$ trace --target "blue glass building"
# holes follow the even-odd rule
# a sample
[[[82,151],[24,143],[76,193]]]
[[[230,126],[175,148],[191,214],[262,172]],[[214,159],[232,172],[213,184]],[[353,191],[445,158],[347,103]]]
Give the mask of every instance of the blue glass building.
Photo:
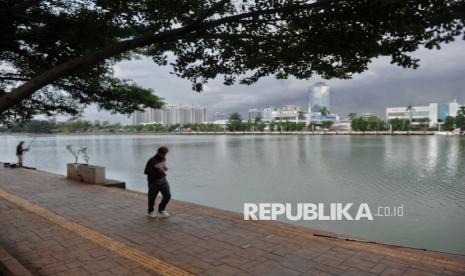
[[[308,112],[309,113],[320,112],[323,107],[324,107],[328,110],[330,110],[330,86],[323,82],[318,82],[314,84],[309,93]]]
[[[438,106],[438,113],[437,117],[438,121],[444,122],[447,116],[449,116],[450,112],[449,107],[449,103],[439,103]]]

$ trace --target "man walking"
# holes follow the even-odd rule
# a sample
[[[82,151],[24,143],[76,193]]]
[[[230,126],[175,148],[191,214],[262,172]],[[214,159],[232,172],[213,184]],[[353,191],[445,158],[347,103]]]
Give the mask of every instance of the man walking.
[[[147,163],[144,172],[147,176],[148,184],[148,217],[168,217],[169,213],[165,211],[165,209],[171,197],[170,189],[169,184],[166,178],[166,173],[168,169],[166,166],[166,156],[168,152],[168,147],[163,146],[158,149],[156,155],[150,158]],[[162,199],[158,207],[158,212],[154,214],[154,207],[157,195],[160,191],[162,195]]]

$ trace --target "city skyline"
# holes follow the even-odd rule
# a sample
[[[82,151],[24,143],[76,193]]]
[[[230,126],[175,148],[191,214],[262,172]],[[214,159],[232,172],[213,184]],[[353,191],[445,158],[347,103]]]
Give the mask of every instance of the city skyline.
[[[190,123],[202,123],[207,121],[207,111],[206,107],[198,105],[168,105],[161,109],[145,108],[144,111],[135,111],[131,116],[132,124],[155,123],[160,123],[164,125],[172,125],[177,124],[184,125]]]
[[[191,84],[187,81],[175,77],[169,74],[170,67],[157,67],[149,60],[139,60],[120,63],[114,67],[117,76],[132,79],[142,86],[154,89],[156,94],[164,98],[167,104],[180,103],[206,106],[208,110],[208,120],[211,120],[215,112],[227,113],[238,112],[246,119],[248,109],[255,108],[262,109],[271,106],[300,105],[303,109],[307,109],[308,95],[308,90],[315,82],[323,81],[329,84],[331,88],[331,111],[344,116],[351,112],[361,113],[370,112],[382,118],[385,118],[385,108],[391,106],[420,105],[426,105],[433,102],[449,102],[455,98],[459,102],[465,102],[465,83],[462,76],[465,71],[465,64],[460,61],[465,59],[465,42],[460,41],[444,45],[441,51],[421,49],[415,52],[415,56],[421,60],[419,69],[415,70],[401,68],[390,64],[389,58],[378,58],[369,66],[366,72],[359,74],[355,74],[351,80],[341,80],[337,79],[325,80],[320,77],[316,76],[308,80],[297,80],[292,78],[287,80],[276,80],[270,77],[266,78],[251,86],[240,85],[228,86],[223,85],[219,79],[206,84],[202,93],[196,93],[191,90]],[[114,122],[130,123],[130,119],[123,115],[112,115],[106,112],[98,112],[94,106],[86,109],[84,118],[91,120],[108,120]]]

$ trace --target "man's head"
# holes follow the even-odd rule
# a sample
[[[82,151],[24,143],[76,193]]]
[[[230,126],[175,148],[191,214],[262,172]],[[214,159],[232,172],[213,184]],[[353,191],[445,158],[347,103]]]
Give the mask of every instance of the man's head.
[[[19,144],[22,145],[26,142],[23,141],[20,141]]]
[[[166,156],[166,155],[169,151],[167,147],[166,146],[162,146],[158,148],[157,153],[158,154],[163,155],[161,156]]]

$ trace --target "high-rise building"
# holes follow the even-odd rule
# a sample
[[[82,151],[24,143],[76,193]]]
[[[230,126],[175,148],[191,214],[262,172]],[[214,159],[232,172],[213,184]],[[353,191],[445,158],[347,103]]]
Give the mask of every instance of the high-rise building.
[[[144,119],[144,111],[135,111],[131,116],[133,126],[134,125],[143,123]]]
[[[206,107],[201,106],[179,105],[172,105],[164,107],[163,109],[157,109],[147,108],[143,111],[137,111],[132,114],[132,120],[133,124],[154,123],[160,123],[166,125],[180,124],[182,125],[190,123],[201,123],[206,122]]]
[[[323,82],[316,82],[309,92],[308,111],[308,113],[311,113],[320,112],[323,107],[324,107],[328,110],[330,110],[330,86]]]
[[[214,112],[213,121],[220,121],[225,120],[227,119],[226,114],[227,113],[221,112]]]
[[[257,118],[262,118],[262,111],[259,110],[255,108],[251,108],[253,109],[249,109],[248,115],[248,119],[252,121],[253,121]]]
[[[360,116],[362,118],[365,120],[368,120],[374,117],[376,117],[376,115],[372,113],[367,112],[365,113],[361,113]]]
[[[263,109],[262,114],[262,120],[265,122],[270,122],[274,119],[272,117],[272,113],[275,109],[274,107],[271,107]]]

